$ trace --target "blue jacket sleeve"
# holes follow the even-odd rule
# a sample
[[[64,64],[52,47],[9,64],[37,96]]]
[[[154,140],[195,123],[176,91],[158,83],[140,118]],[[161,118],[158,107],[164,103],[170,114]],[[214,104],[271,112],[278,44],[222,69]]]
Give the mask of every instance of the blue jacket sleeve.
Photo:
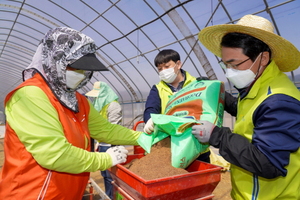
[[[300,102],[297,100],[289,96],[281,94],[277,94],[269,97],[257,108],[253,115],[254,130],[253,134],[252,143],[242,136],[231,132],[230,128],[224,127],[215,127],[210,138],[209,143],[213,146],[219,149],[220,154],[229,162],[245,169],[259,176],[267,178],[274,178],[280,176],[285,176],[287,172],[285,168],[289,163],[290,153],[297,151],[300,143]],[[237,152],[244,152],[242,153],[235,153]]]
[[[284,167],[289,164],[290,153],[295,152],[300,146],[300,103],[298,100],[286,95],[280,94],[272,95],[261,104],[254,114],[253,122],[255,127],[252,142],[271,162],[275,166],[283,173],[286,175],[287,171]]]
[[[153,85],[147,98],[146,105],[145,103],[145,108],[143,116],[143,119],[145,123],[151,118],[150,114],[152,113],[157,114],[161,114],[161,100],[159,96],[159,94],[156,86],[154,85]]]

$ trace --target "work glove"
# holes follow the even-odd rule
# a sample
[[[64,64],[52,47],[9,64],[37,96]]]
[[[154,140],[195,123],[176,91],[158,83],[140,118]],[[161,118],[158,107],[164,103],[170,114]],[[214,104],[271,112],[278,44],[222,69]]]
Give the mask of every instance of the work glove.
[[[99,146],[99,142],[96,142],[95,144],[94,151],[97,152],[100,145]]]
[[[203,143],[207,143],[209,140],[212,132],[215,126],[214,124],[208,121],[203,121],[205,120],[197,122],[197,125],[193,125],[192,128],[192,134],[197,138],[199,142]]]
[[[112,160],[112,166],[114,166],[118,164],[126,162],[128,151],[124,146],[114,146],[112,147],[108,149],[107,149],[106,153],[107,153],[111,156]]]
[[[151,118],[150,118],[145,125],[143,130],[144,130],[145,133],[150,134],[154,131],[154,124]]]

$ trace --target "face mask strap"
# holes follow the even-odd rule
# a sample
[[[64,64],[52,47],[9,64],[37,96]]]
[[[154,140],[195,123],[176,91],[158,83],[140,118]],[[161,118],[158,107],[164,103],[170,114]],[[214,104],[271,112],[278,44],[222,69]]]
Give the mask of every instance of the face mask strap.
[[[262,54],[264,52],[261,52],[258,56],[253,64],[254,64],[259,56],[260,56],[259,68],[258,69],[255,75],[255,79],[259,78],[258,77],[259,72],[261,68]],[[250,70],[252,67],[251,65]]]

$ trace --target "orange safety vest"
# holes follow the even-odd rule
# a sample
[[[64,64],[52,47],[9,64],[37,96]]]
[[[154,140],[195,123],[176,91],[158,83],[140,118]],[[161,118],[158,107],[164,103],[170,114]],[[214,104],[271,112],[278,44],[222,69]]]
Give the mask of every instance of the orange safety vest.
[[[45,200],[61,199],[68,200],[81,200],[87,185],[90,173],[88,172],[77,174],[66,173],[48,170],[44,168],[37,163],[31,154],[27,151],[15,132],[7,122],[4,142],[5,156],[5,160],[0,179],[0,199],[19,200],[32,199]],[[42,77],[38,73],[32,78],[28,79],[7,95],[5,103],[9,100],[16,90],[25,86],[36,86],[40,88],[45,92],[54,108],[56,109],[61,123],[64,130],[65,137],[72,145],[86,150],[90,150],[90,142],[86,147],[86,141],[90,141],[90,136],[88,128],[88,116],[90,107],[86,98],[78,93],[76,93],[79,106],[79,113],[75,113],[61,104],[52,92]]]

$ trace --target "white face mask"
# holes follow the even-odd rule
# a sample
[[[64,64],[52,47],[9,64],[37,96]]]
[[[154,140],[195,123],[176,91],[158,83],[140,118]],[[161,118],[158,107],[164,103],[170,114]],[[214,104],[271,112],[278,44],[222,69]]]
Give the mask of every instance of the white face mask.
[[[67,87],[71,89],[75,89],[85,78],[86,77],[84,73],[84,70],[73,70],[75,71],[66,70],[66,83]]]
[[[234,84],[236,88],[240,89],[245,87],[251,84],[254,80],[256,76],[250,69],[244,70],[238,70],[230,68],[227,68],[226,71],[226,78],[227,78]]]
[[[248,86],[255,80],[256,76],[251,69],[255,63],[258,58],[261,54],[260,53],[249,69],[245,70],[239,70],[230,68],[226,68],[226,72],[225,76],[234,84],[236,88],[240,89],[244,88]]]
[[[174,69],[176,65],[172,68],[169,68],[161,71],[160,73],[159,71],[159,78],[163,81],[167,83],[171,83],[176,79],[177,75],[174,70]]]

